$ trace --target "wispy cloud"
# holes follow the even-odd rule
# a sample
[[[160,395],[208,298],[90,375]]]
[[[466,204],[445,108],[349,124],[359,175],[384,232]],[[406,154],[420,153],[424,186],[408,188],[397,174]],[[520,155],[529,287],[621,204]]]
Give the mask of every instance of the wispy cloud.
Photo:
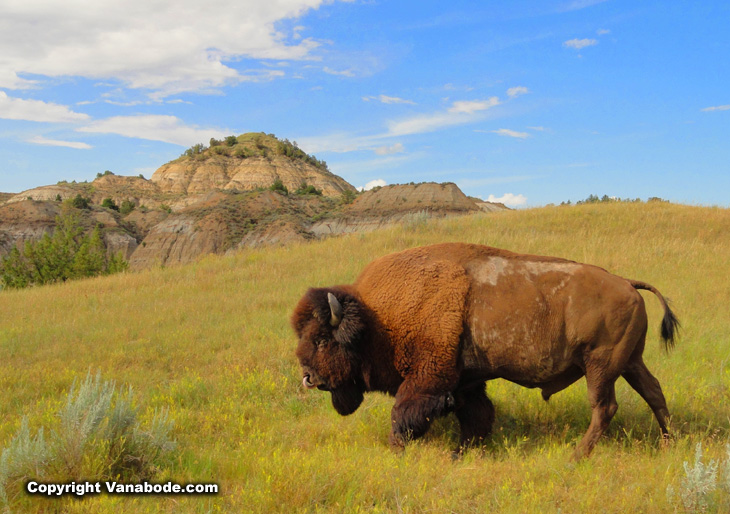
[[[420,115],[401,120],[389,122],[387,136],[398,136],[431,132],[452,126],[472,123],[483,119],[484,112],[501,103],[497,97],[492,97],[486,100],[456,101],[445,111],[441,111],[429,114]]]
[[[374,148],[373,150],[376,155],[391,155],[399,153],[404,153],[405,149],[402,143],[395,143],[394,145],[388,146],[382,146]]]
[[[326,66],[321,70],[327,74],[337,76],[342,76],[350,78],[356,76],[356,74],[353,70],[349,69],[345,70],[335,70]]]
[[[26,141],[29,143],[41,145],[51,146],[66,147],[76,149],[89,149],[94,148],[90,145],[82,142],[65,141],[61,140],[48,139],[41,136],[36,136]]]
[[[221,138],[235,131],[212,128],[204,128],[193,125],[187,125],[175,116],[163,115],[135,115],[133,116],[118,116],[92,122],[85,126],[78,128],[77,132],[112,134],[120,135],[126,137],[166,142],[183,146],[188,146],[202,142],[207,142],[212,137]]]
[[[701,109],[702,112],[721,111],[730,110],[730,105],[721,105],[717,106],[714,106],[708,107]]]
[[[475,88],[471,86],[463,86],[455,85],[451,83],[448,83],[443,86],[444,91],[462,91],[469,92],[474,90]]]
[[[513,207],[517,207],[527,204],[527,197],[521,194],[506,193],[499,197],[495,197],[494,195],[490,194],[486,200],[486,201],[494,203],[501,203],[507,206]]]
[[[564,42],[563,46],[570,48],[573,48],[578,50],[582,49],[586,47],[593,46],[598,44],[598,40],[594,39],[576,39],[569,40]]]
[[[540,126],[528,126],[527,129],[535,131],[545,131],[547,130],[546,127]]]
[[[382,94],[377,96],[366,96],[362,97],[362,101],[372,101],[370,100],[379,101],[385,104],[405,104],[416,105],[416,102],[409,100],[397,97],[393,97]]]
[[[611,31],[607,29],[598,29],[596,32],[597,35],[607,35],[611,33]]]
[[[574,0],[570,2],[563,5],[558,8],[558,12],[565,12],[583,9],[595,5],[596,5],[604,2],[608,0]]]
[[[384,139],[437,131],[459,125],[477,122],[483,120],[487,115],[486,111],[500,104],[498,97],[492,97],[485,100],[455,101],[446,109],[432,113],[418,115],[403,119],[386,121],[387,130],[381,133],[357,136],[345,133],[331,134],[326,136],[302,137],[297,138],[302,148],[311,153],[329,151],[341,153],[359,150],[393,149],[398,148],[397,144],[390,146],[379,146]]]
[[[499,99],[496,97],[492,97],[486,100],[464,101],[455,101],[448,110],[449,113],[458,114],[474,114],[474,113],[486,110],[494,106],[499,105]]]
[[[508,175],[504,176],[488,176],[480,178],[466,179],[460,179],[457,183],[462,190],[472,189],[473,188],[501,184],[522,182],[531,180],[542,177],[539,175]]]
[[[507,95],[512,98],[525,94],[529,93],[529,91],[527,87],[521,86],[516,86],[518,87],[513,87],[508,89],[507,91]]]
[[[525,139],[529,137],[529,134],[525,132],[520,132],[508,129],[502,128],[500,129],[491,131],[491,132],[499,135],[504,136],[521,139]]]
[[[85,114],[72,111],[69,107],[63,105],[35,100],[28,100],[10,97],[4,92],[0,91],[0,118],[16,120],[21,120],[39,122],[66,123],[72,122],[82,122],[88,120],[89,116]]]

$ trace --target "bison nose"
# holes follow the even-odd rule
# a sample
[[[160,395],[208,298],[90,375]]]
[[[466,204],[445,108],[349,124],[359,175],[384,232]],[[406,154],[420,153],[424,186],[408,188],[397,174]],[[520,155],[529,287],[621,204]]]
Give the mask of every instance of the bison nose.
[[[305,373],[303,377],[303,382],[304,387],[308,389],[312,389],[316,387],[316,385],[311,382],[311,378],[309,373]]]

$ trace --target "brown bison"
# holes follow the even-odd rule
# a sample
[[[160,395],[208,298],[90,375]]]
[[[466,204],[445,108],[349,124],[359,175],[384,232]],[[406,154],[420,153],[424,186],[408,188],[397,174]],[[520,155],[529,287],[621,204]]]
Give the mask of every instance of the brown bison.
[[[344,416],[357,410],[366,391],[383,391],[395,396],[390,443],[395,448],[403,447],[407,439],[423,436],[433,419],[454,411],[460,424],[462,446],[489,436],[495,409],[485,393],[485,381],[500,377],[529,388],[540,387],[545,400],[585,376],[592,413],[591,424],[576,449],[575,458],[589,455],[618,408],[613,384],[622,375],[651,407],[665,437],[669,414],[659,382],[648,370],[642,359],[647,329],[647,314],[639,288],[653,292],[665,308],[661,331],[666,348],[672,345],[678,321],[660,292],[649,284],[619,277],[601,268],[558,258],[524,255],[480,245],[449,243],[411,249],[382,257],[369,264],[352,285],[309,289],[298,304],[290,321],[300,340],[296,352],[302,368],[304,386],[331,392],[333,407]]]

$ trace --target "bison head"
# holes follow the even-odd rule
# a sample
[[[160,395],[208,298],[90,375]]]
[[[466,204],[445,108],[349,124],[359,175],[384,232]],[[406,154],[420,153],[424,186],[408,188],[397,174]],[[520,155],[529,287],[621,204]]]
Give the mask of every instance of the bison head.
[[[336,288],[323,289],[323,288],[309,290],[299,302],[292,317],[292,325],[299,338],[296,354],[302,367],[304,386],[331,392],[333,405],[340,415],[348,415],[355,411],[362,402],[364,388],[360,367],[359,348],[365,329],[361,304],[353,295]]]

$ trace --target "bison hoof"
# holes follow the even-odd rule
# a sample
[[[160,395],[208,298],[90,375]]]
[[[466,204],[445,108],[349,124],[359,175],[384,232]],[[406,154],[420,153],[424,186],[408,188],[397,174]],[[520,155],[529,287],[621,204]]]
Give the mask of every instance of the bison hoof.
[[[456,405],[456,402],[454,397],[450,391],[445,397],[445,401],[444,408],[445,413],[448,413],[453,411]]]
[[[405,440],[401,437],[397,435],[391,433],[389,439],[389,444],[392,451],[397,454],[403,453],[405,449]]]

